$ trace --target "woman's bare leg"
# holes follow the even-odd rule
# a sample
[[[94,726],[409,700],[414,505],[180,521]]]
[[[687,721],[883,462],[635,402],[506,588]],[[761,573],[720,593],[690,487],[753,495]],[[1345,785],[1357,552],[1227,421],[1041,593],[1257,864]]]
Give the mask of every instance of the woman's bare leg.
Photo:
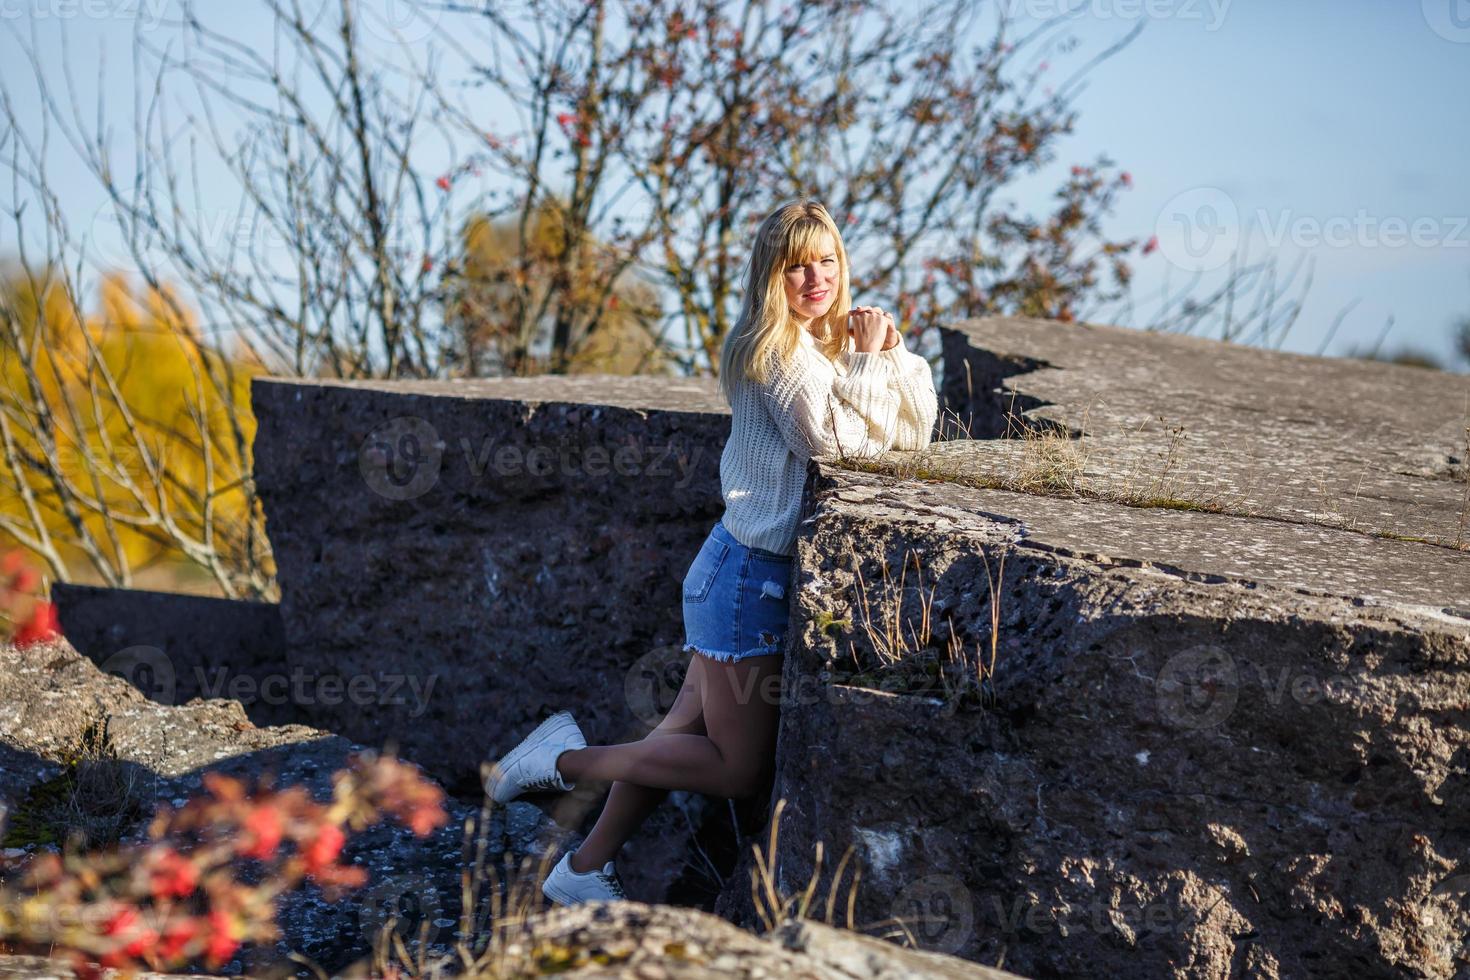
[[[748,657],[736,663],[705,661],[701,689],[704,719],[709,739],[716,744],[732,773],[737,792],[724,794],[732,798],[746,798],[758,792],[773,772],[781,708],[782,653]]]
[[[771,768],[780,709],[781,654],[753,656],[733,664],[701,658],[701,698],[706,735],[675,733],[629,743],[569,750],[559,756],[556,767],[565,779],[621,780],[648,787],[689,790],[719,797],[743,798],[755,793]]]
[[[581,873],[600,867],[616,856],[621,847],[668,795],[669,789],[644,786],[623,780],[614,780],[603,809],[592,830],[569,860],[572,870]],[[694,655],[689,663],[682,685],[671,707],[660,722],[644,739],[680,734],[705,734],[700,691],[700,656]]]

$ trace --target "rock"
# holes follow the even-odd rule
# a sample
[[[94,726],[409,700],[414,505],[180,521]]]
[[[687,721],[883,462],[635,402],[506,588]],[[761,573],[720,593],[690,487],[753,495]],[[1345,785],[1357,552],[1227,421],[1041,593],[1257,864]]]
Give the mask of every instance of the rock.
[[[775,864],[782,892],[801,892],[816,873],[818,897],[828,893],[836,860],[850,846],[863,870],[856,905],[859,922],[912,912],[926,947],[1033,975],[1229,976],[1247,967],[1262,977],[1319,974],[1455,976],[1470,963],[1466,862],[1470,840],[1470,622],[1446,610],[1470,580],[1470,555],[1334,530],[1330,555],[1298,556],[1293,525],[988,490],[823,467],[812,484],[798,567],[773,798],[784,802]],[[926,665],[958,653],[987,668],[985,690],[954,699]],[[745,859],[716,909],[735,921],[754,924]],[[1383,601],[1363,603],[1344,572],[1384,556]],[[992,612],[999,622],[993,675],[989,671]],[[1416,566],[1433,573],[1418,583],[1393,571]],[[1210,539],[1217,544],[1203,556],[1189,546]]]
[[[526,976],[555,966],[573,969],[577,977],[620,977],[709,978],[808,977],[817,980],[961,980],[1007,980],[1012,974],[920,950],[904,948],[869,936],[809,920],[786,920],[765,936],[756,936],[717,917],[697,910],[624,901],[553,909],[531,923],[542,953],[542,970],[528,970]]]
[[[76,975],[70,968],[59,962],[46,957],[0,954],[0,978],[20,980],[72,980]],[[168,980],[172,978],[195,980],[218,980],[218,976],[200,973],[180,974],[167,974],[148,971],[140,971],[132,975],[138,980]],[[117,970],[105,970],[102,975],[108,980],[122,980],[123,974]]]
[[[525,920],[526,934],[505,950],[501,976],[528,976],[565,972],[580,978],[649,978],[653,980],[706,980],[710,978],[772,978],[799,977],[826,980],[1015,980],[1012,974],[897,945],[808,920],[788,920],[767,936],[757,937],[714,916],[695,910],[625,901],[551,909]],[[68,980],[75,974],[41,957],[0,956],[0,977],[53,977]],[[362,962],[338,974],[346,979],[369,976]],[[204,977],[200,974],[160,974],[138,973],[139,980],[162,980],[166,977]],[[459,965],[438,962],[447,969]]]
[[[980,453],[964,447],[950,465],[995,477],[1027,474],[1038,483],[1071,471],[1072,455],[1082,464],[1076,478],[1100,491],[1141,502],[1210,505],[1272,519],[1325,525],[1454,545],[1470,543],[1464,491],[1469,440],[1464,375],[1352,358],[1306,356],[1184,335],[1099,325],[1000,317],[960,322],[944,331],[946,436],[991,440]],[[1081,435],[1081,445],[1067,447],[1065,465],[1015,436],[1025,429]]]
[[[676,694],[690,655],[684,653],[680,582],[700,543],[721,512],[717,459],[730,422],[713,382],[579,376],[468,381],[328,383],[257,378],[253,384],[256,474],[278,571],[289,666],[359,695],[301,697],[295,706],[309,723],[370,744],[395,737],[401,751],[466,799],[481,792],[480,766],[503,755],[551,712],[569,707],[592,744],[636,740],[658,722]],[[719,882],[704,880],[689,851],[703,809],[664,805],[629,845],[625,885],[631,898],[712,901]],[[602,793],[594,787],[555,803],[559,824],[585,833],[598,813]]]
[[[57,605],[61,628],[71,645],[107,672],[126,678],[157,704],[182,704],[195,697],[222,697],[240,702],[253,723],[263,726],[303,723],[306,719],[298,709],[285,656],[285,643],[278,604],[124,588],[109,588],[56,582],[49,598]],[[298,680],[295,691],[304,690]]]

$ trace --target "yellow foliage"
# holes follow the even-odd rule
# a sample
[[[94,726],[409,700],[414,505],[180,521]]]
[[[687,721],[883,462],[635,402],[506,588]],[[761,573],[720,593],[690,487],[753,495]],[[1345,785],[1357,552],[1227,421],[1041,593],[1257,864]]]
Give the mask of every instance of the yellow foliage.
[[[189,560],[159,519],[166,513],[186,538],[203,543],[209,535],[226,568],[243,569],[248,563],[244,545],[251,520],[241,483],[249,470],[248,448],[255,429],[249,406],[250,378],[266,369],[251,358],[215,349],[201,341],[197,317],[166,290],[133,289],[121,273],[103,278],[95,311],[79,317],[60,280],[34,287],[23,276],[11,276],[0,285],[21,336],[19,348],[7,328],[0,332],[0,372],[9,427],[19,454],[30,465],[0,465],[0,516],[19,524],[25,534],[39,537],[21,497],[22,479],[37,502],[46,530],[72,570],[77,562],[90,562],[80,544],[89,535],[110,564],[120,570]],[[58,480],[74,488],[84,530],[79,532],[64,512]],[[0,528],[0,545],[20,541]],[[207,449],[214,491],[207,493]]]
[[[498,343],[508,348],[528,338],[513,337],[507,325],[522,322],[510,313],[521,295],[530,310],[568,308],[576,325],[569,340],[569,373],[649,374],[668,373],[669,365],[657,341],[643,325],[658,318],[658,294],[651,284],[637,280],[625,270],[619,272],[614,249],[597,240],[570,241],[562,204],[545,202],[530,214],[523,249],[518,219],[494,221],[483,215],[471,217],[462,230],[463,277],[451,310],[451,318],[459,320],[469,341],[477,347]],[[616,275],[616,282],[610,290],[608,280]],[[543,321],[538,328],[550,330]]]

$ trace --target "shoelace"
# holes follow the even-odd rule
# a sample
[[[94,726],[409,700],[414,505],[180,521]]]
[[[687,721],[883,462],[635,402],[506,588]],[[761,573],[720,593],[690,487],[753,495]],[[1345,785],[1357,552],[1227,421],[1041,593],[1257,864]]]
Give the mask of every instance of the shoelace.
[[[554,772],[552,774],[529,781],[524,784],[524,789],[531,790],[550,790],[554,789],[559,790],[562,788],[558,777]]]
[[[626,898],[625,894],[619,881],[616,877],[600,872],[597,873],[599,878],[610,891],[619,898]]]

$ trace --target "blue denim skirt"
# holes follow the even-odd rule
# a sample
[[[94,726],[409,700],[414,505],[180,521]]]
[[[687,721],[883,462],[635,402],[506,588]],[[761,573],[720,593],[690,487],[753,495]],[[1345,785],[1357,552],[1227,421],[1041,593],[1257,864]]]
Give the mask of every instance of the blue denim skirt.
[[[789,610],[788,590],[795,556],[783,556],[767,550],[742,546],[718,520],[700,547],[683,581],[684,652],[694,650],[718,661],[732,662],[751,656],[783,653]]]

